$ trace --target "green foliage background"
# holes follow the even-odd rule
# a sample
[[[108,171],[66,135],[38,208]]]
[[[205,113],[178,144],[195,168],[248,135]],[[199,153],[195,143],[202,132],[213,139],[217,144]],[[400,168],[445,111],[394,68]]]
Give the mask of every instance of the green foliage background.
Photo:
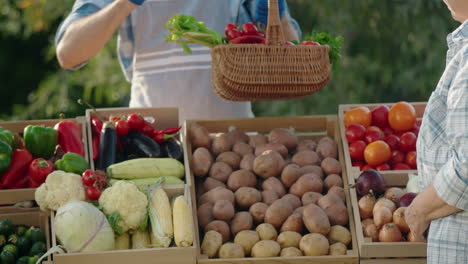
[[[353,103],[368,103],[405,101],[426,101],[435,87],[444,67],[446,48],[446,35],[458,26],[452,19],[442,0],[354,0],[350,1],[336,0],[288,0],[292,16],[297,19],[304,33],[314,30],[329,32],[333,35],[340,35],[345,38],[341,65],[333,75],[329,84],[321,91],[301,100],[254,103],[254,113],[259,116],[275,116],[336,113],[338,104]],[[82,98],[99,107],[127,106],[129,98],[129,85],[124,78],[117,60],[115,38],[86,66],[78,71],[67,71],[60,69],[54,54],[54,35],[59,24],[71,9],[74,0],[0,0],[0,120],[15,120],[55,118],[62,112],[70,117],[84,114],[84,108],[75,103],[78,98]]]

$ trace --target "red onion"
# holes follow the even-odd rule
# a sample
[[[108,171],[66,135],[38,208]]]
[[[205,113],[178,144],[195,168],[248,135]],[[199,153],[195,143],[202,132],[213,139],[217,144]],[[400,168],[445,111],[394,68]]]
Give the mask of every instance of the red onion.
[[[384,193],[386,188],[385,185],[384,181],[381,175],[378,171],[374,170],[370,169],[372,170],[367,170],[362,172],[356,181],[355,187],[356,187],[357,194],[361,197],[368,194],[372,192],[376,195],[382,194]]]
[[[416,196],[418,194],[412,193],[405,193],[400,199],[400,207],[407,207],[411,204],[413,200]]]

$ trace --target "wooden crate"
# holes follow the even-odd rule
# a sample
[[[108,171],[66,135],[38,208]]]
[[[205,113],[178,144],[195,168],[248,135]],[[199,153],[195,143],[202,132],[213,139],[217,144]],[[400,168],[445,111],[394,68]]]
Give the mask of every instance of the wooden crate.
[[[24,189],[0,190],[0,204],[3,205],[13,204],[17,202],[28,200],[34,200],[35,188],[26,188]],[[52,119],[50,120],[38,120],[18,121],[0,122],[0,126],[14,133],[23,133],[25,127],[29,125],[43,125],[49,127],[53,127],[62,120]],[[77,117],[73,119],[64,119],[67,120],[71,120],[77,122],[81,130],[82,138],[82,142],[84,146],[85,159],[89,161],[88,151],[88,147],[85,118],[83,117]]]
[[[198,226],[195,186],[196,185],[192,183],[192,195],[193,213],[195,221],[196,231],[196,246],[198,263],[208,263],[237,264],[246,263],[259,264],[282,263],[302,264],[309,263],[319,263],[330,264],[334,263],[347,264],[351,264],[358,263],[357,241],[355,235],[355,226],[353,221],[350,198],[347,189],[348,184],[347,181],[346,172],[337,121],[337,117],[332,115],[325,116],[280,117],[251,118],[222,120],[189,120],[185,122],[184,129],[184,135],[188,135],[187,129],[190,125],[195,122],[204,127],[211,133],[227,132],[232,125],[238,129],[245,132],[251,132],[266,133],[275,128],[286,128],[293,127],[300,139],[310,138],[315,139],[327,136],[334,138],[339,148],[339,159],[342,165],[343,171],[342,173],[347,202],[346,202],[348,210],[350,231],[352,235],[352,240],[351,249],[347,251],[347,255],[340,256],[292,257],[250,258],[228,259],[208,259],[207,255],[202,255],[200,249],[200,234]],[[191,178],[194,183],[194,175],[189,166],[193,151],[189,137],[186,136],[186,140],[184,146],[186,162],[186,175]]]
[[[362,259],[360,260],[360,264],[426,264],[427,262],[426,258],[388,258],[386,259]]]
[[[145,249],[137,249],[121,250],[94,252],[78,253],[53,254],[54,264],[80,264],[84,263],[89,264],[100,264],[104,263],[123,264],[133,263],[137,264],[141,263],[154,264],[166,263],[175,264],[196,264],[196,251],[195,244],[190,247],[151,248]],[[170,186],[165,186],[164,189],[171,200],[173,196],[185,195],[190,204],[190,188],[185,185],[172,185]],[[54,226],[54,214],[52,214],[52,245],[55,246],[59,243],[56,238]]]
[[[34,210],[30,210],[26,212],[22,210],[14,210],[13,208],[9,208],[6,210],[0,209],[0,220],[4,220],[7,219],[11,220],[14,225],[23,225],[39,227],[44,230],[46,237],[46,245],[48,251],[51,246],[50,228],[49,221],[49,214],[46,213],[36,208]],[[44,261],[52,264],[50,256]]]
[[[368,107],[371,111],[375,108],[381,105],[386,105],[390,107],[395,103],[382,103],[380,104],[353,104],[339,105],[339,112],[338,114],[339,118],[339,122],[340,134],[344,151],[346,168],[349,170],[353,167],[350,155],[348,150],[349,146],[347,139],[345,135],[344,115],[346,111],[350,110],[356,107],[363,106]],[[416,109],[416,115],[418,120],[421,120],[423,116],[425,110],[426,104],[425,102],[417,102],[413,103],[409,103]],[[415,174],[418,172],[415,170],[401,170],[399,171],[382,171],[381,174],[387,174],[398,175],[402,177],[406,177],[410,172]],[[347,174],[350,176],[357,174]],[[358,167],[354,167],[358,169]]]
[[[356,190],[353,188],[349,188],[354,217],[355,227],[361,260],[369,258],[425,258],[427,254],[427,244],[419,242],[372,242],[370,238],[365,238],[363,234],[360,215],[358,208],[358,196]],[[394,172],[394,174],[390,173],[384,174],[382,175],[387,186],[405,188],[408,176],[404,177],[401,172]],[[351,174],[359,175],[359,171],[355,167]],[[416,259],[406,259],[406,261],[412,261]]]

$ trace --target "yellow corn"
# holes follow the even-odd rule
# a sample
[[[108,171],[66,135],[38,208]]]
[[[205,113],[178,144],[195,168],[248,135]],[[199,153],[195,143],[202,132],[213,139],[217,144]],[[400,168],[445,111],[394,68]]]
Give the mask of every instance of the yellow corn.
[[[190,210],[189,206],[184,196],[178,196],[174,201],[173,208],[174,236],[175,244],[179,247],[189,247],[192,245],[194,236],[193,231],[193,223],[192,214]]]
[[[149,205],[149,209],[148,211],[150,219],[152,232],[151,239],[153,247],[168,247],[171,243],[173,236],[173,231],[172,212],[170,203],[167,194],[159,184],[150,194]]]
[[[115,249],[118,250],[122,250],[129,249],[130,247],[130,240],[128,232],[126,232],[119,236],[116,236],[115,241]]]
[[[144,230],[144,231],[137,229],[132,235],[132,249],[138,249],[149,248],[150,246],[150,238],[147,230]]]

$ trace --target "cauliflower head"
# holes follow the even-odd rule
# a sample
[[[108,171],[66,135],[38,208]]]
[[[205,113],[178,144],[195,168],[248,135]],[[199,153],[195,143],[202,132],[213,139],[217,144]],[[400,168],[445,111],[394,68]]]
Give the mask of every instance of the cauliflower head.
[[[121,181],[118,182],[106,189],[102,193],[99,199],[99,204],[103,209],[104,213],[110,218],[115,218],[116,212],[118,216],[115,223],[111,223],[116,233],[120,234],[129,230],[135,230],[147,223],[147,212],[148,200],[145,194],[144,194],[132,183]]]
[[[73,200],[84,201],[85,199],[85,191],[80,176],[76,174],[72,173],[67,173],[63,171],[54,171],[48,175],[46,181],[36,190],[35,195],[35,199],[38,204],[42,210],[57,210],[68,202]]]

